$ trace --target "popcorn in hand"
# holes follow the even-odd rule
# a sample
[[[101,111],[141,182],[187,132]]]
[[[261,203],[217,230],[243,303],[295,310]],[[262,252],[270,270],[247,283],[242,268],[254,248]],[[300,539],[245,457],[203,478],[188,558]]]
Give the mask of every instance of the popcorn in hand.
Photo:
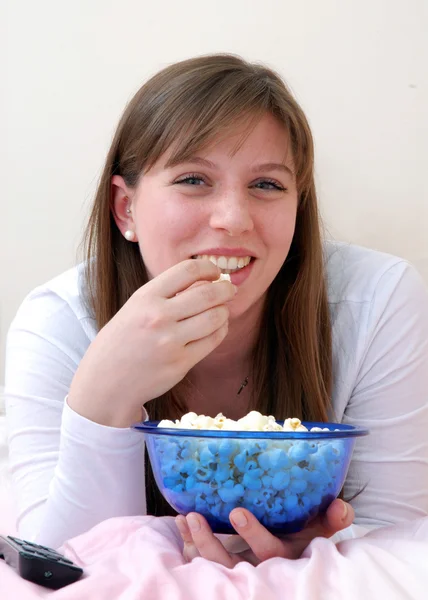
[[[231,282],[231,279],[229,274],[227,274],[221,273],[218,279],[213,281],[213,283],[215,283],[223,281],[227,281]]]

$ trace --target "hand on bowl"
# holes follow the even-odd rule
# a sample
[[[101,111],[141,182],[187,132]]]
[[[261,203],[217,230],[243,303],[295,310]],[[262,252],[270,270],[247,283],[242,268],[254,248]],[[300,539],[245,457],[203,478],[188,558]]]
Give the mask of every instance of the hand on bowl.
[[[307,525],[305,529],[296,533],[278,537],[269,532],[257,519],[254,515],[244,508],[234,509],[230,514],[230,521],[240,537],[247,543],[250,549],[238,554],[230,553],[213,533],[207,521],[202,515],[192,512],[185,517],[181,515],[176,516],[176,523],[184,543],[183,556],[189,562],[198,556],[211,560],[231,569],[239,562],[246,561],[254,565],[274,557],[293,559],[299,558],[305,549],[314,538],[319,537],[329,538],[339,531],[348,527],[353,523],[354,511],[351,505],[336,498],[329,506],[325,514],[319,515]]]

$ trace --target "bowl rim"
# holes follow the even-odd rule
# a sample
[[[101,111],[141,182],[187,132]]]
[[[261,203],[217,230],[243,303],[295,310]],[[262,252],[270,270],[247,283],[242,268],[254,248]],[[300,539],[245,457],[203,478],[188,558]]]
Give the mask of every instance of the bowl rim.
[[[213,438],[268,439],[302,439],[309,440],[348,438],[364,436],[370,434],[369,429],[364,427],[338,423],[331,423],[302,421],[303,426],[318,427],[328,427],[330,431],[313,432],[307,431],[298,432],[282,431],[271,431],[265,432],[261,431],[219,430],[209,430],[187,429],[160,427],[157,426],[160,421],[151,421],[146,421],[133,424],[130,428],[140,431],[145,434],[151,435],[153,434],[160,435],[186,437]],[[281,425],[285,421],[277,421]]]

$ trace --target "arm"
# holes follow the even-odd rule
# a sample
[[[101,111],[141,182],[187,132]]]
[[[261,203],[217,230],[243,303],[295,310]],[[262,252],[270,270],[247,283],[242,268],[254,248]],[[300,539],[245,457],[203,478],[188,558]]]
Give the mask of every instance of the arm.
[[[392,524],[422,517],[428,514],[428,295],[424,282],[414,268],[403,261],[396,264],[383,274],[376,286],[366,324],[366,332],[356,382],[342,422],[369,427],[371,434],[357,442],[345,487],[345,496],[351,496],[366,485],[366,489],[352,502],[356,515],[357,524],[371,527]]]
[[[144,403],[160,396],[179,382],[192,367],[221,343],[228,331],[228,311],[225,305],[237,292],[230,282],[222,282],[214,286],[210,282],[218,278],[219,269],[208,260],[187,260],[174,266],[137,290],[99,333],[90,328],[87,314],[80,305],[77,288],[65,288],[69,302],[48,289],[35,292],[24,302],[10,330],[7,345],[6,404],[10,430],[10,448],[12,471],[18,498],[18,517],[20,534],[54,547],[109,517],[140,514],[145,511],[145,498],[143,436],[129,427],[140,415]],[[64,405],[64,398],[70,389],[69,405]],[[191,289],[196,281],[204,281],[203,285]]]
[[[52,292],[47,291],[33,294],[23,303],[10,329],[7,340],[6,385],[5,395],[9,438],[11,472],[17,501],[19,535],[56,548],[66,539],[81,533],[104,519],[116,516],[142,514],[145,510],[144,490],[143,439],[139,433],[130,430],[102,426],[80,416],[63,403],[78,365],[90,342],[82,324],[67,303]]]

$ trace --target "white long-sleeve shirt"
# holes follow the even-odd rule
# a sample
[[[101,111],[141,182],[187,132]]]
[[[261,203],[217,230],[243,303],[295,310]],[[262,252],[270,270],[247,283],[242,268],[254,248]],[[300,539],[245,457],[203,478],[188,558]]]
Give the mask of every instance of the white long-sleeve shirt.
[[[82,301],[81,284],[82,266],[77,266],[31,292],[23,302],[10,328],[7,341],[6,376],[6,408],[8,424],[11,472],[17,498],[18,528],[22,537],[55,547],[109,517],[145,514],[144,447],[142,434],[135,430],[106,427],[86,419],[72,410],[64,400],[79,363],[97,332],[96,324]],[[396,523],[428,515],[428,292],[419,274],[405,260],[356,246],[327,242],[325,248],[328,294],[333,330],[333,362],[334,384],[332,401],[336,421],[370,428],[370,435],[357,440],[345,486],[345,496],[367,487],[352,503],[356,513],[355,523],[369,528]]]

